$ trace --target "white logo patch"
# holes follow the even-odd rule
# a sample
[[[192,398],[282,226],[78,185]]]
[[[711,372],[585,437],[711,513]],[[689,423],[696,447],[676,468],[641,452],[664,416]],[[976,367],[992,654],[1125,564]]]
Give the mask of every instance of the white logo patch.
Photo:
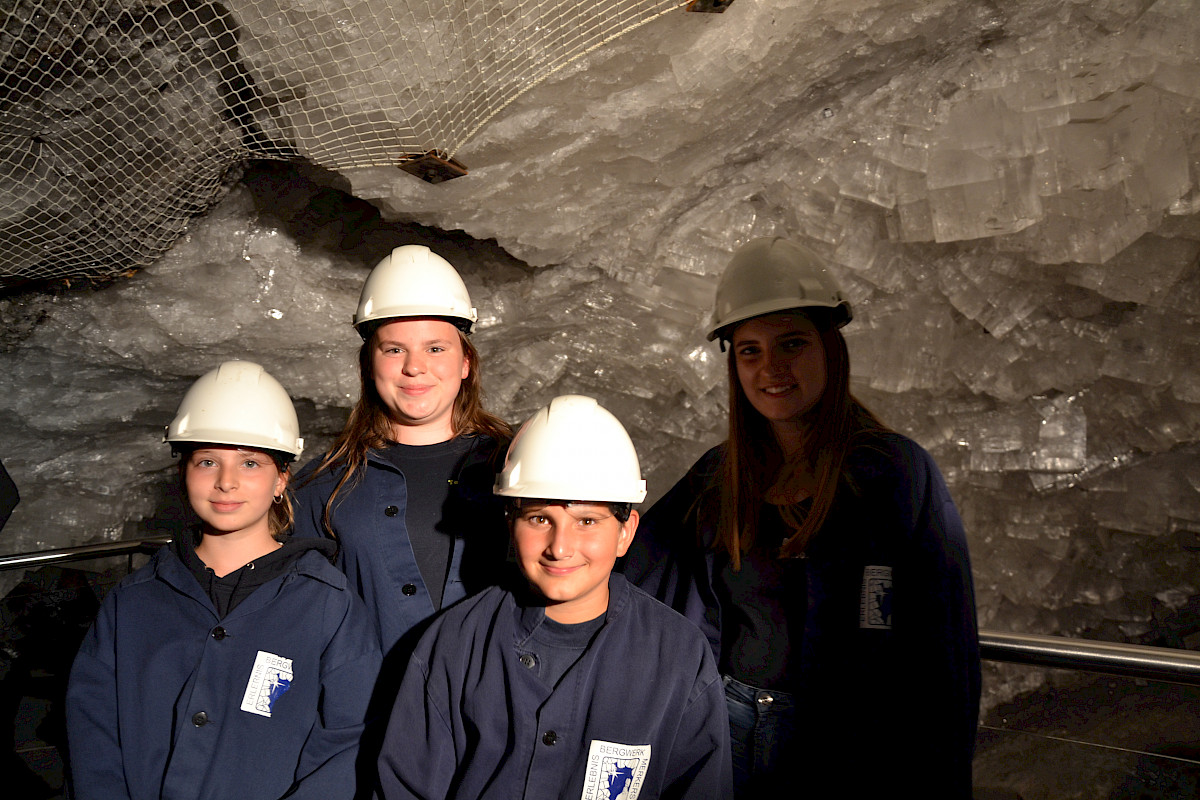
[[[292,660],[263,651],[258,651],[240,708],[243,711],[271,718],[273,705],[290,687],[293,677]]]
[[[588,755],[585,782],[580,800],[637,800],[645,778],[651,755],[651,745],[629,745],[592,739]]]
[[[892,629],[892,566],[865,566],[864,571],[860,604],[860,628],[881,629]]]

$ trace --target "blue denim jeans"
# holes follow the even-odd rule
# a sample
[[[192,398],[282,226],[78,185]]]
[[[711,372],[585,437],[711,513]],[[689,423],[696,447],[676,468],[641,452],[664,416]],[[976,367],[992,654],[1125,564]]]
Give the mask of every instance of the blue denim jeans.
[[[728,676],[723,677],[730,726],[735,798],[764,797],[763,792],[777,787],[788,766],[783,760],[793,737],[795,721],[795,704],[791,695],[780,691],[759,689],[740,682]]]

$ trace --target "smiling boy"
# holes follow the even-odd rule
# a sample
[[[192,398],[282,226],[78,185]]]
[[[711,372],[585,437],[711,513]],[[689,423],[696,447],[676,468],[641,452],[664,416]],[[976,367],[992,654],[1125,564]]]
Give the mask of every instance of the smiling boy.
[[[646,496],[635,450],[620,422],[591,398],[562,395],[537,412],[515,437],[494,492],[509,499],[508,520],[521,578],[511,589],[495,588],[461,602],[436,620],[418,645],[401,686],[379,763],[381,792],[385,799],[500,798],[723,798],[731,796],[731,763],[723,688],[707,642],[694,626],[611,571],[637,533],[638,513],[632,507]]]

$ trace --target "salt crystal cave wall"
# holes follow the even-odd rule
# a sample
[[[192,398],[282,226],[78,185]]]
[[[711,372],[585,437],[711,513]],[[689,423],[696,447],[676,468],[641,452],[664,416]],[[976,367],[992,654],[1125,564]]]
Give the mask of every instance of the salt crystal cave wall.
[[[0,296],[0,455],[23,497],[0,537],[0,551],[11,553],[143,535],[168,508],[174,467],[160,436],[187,384],[225,358],[254,358],[280,379],[298,402],[310,457],[327,445],[357,394],[351,316],[365,272],[395,244],[426,243],[460,267],[482,316],[477,337],[490,407],[515,422],[560,392],[594,394],[626,423],[638,447],[654,500],[724,433],[724,365],[701,332],[717,276],[732,249],[752,236],[778,234],[802,239],[830,260],[856,308],[848,336],[855,392],[885,420],[925,445],[943,469],[967,524],[982,628],[1158,643],[1200,591],[1200,12],[1194,2],[736,2],[723,14],[659,19],[592,53],[521,97],[458,153],[472,174],[435,187],[390,168],[329,172],[276,162],[247,163],[225,197],[153,265],[110,283],[23,287]],[[1017,678],[991,699],[1017,691]]]

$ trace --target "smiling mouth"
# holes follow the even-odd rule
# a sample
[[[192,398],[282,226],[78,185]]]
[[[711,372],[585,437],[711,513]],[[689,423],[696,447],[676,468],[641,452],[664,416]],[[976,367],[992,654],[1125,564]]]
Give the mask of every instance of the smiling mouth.
[[[559,567],[542,564],[541,566],[544,571],[553,576],[564,576],[569,575],[582,568],[583,565],[579,565],[568,567]]]
[[[797,384],[789,384],[789,385],[765,387],[761,391],[769,396],[780,396],[789,392],[797,388]]]
[[[210,501],[212,507],[219,512],[230,512],[238,510],[242,506],[242,502],[216,501]]]

